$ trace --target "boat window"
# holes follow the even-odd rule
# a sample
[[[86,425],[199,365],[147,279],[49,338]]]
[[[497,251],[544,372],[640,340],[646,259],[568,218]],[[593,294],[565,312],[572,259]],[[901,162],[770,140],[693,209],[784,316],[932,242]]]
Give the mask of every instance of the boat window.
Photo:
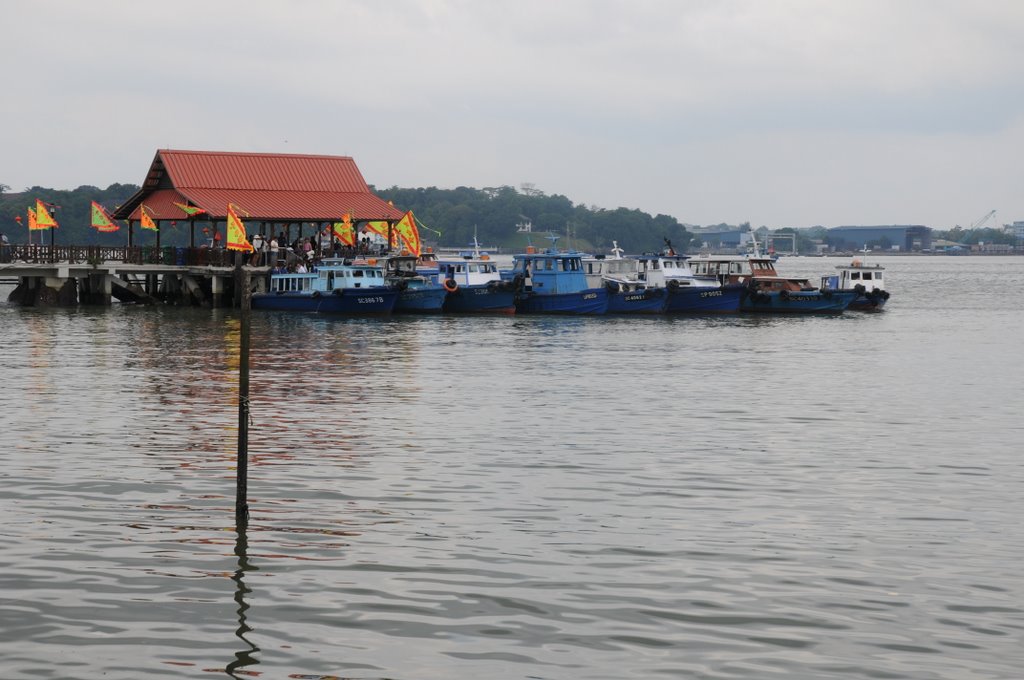
[[[352,276],[358,278],[363,277],[364,273],[363,270],[354,270],[352,274],[354,275]]]
[[[872,273],[870,272],[864,272],[862,276],[863,281],[864,280],[871,280],[872,278]]]
[[[859,280],[860,278],[860,272],[852,272],[851,275],[851,279],[854,280]]]

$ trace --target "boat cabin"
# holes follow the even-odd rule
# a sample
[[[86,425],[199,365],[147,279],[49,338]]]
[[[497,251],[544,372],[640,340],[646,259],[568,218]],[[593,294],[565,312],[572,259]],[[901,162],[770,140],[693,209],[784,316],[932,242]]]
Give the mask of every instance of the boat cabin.
[[[700,256],[690,260],[689,264],[695,276],[715,277],[723,284],[742,284],[747,283],[751,277],[778,277],[773,260],[769,257],[723,256]]]
[[[312,272],[300,273],[287,272],[271,274],[269,292],[292,292],[297,293],[330,292],[336,289],[382,287],[386,285],[382,269],[369,263],[351,264],[350,261],[338,258],[326,258]]]
[[[672,254],[649,254],[637,256],[638,268],[638,278],[655,287],[671,287],[675,288],[683,286],[707,287],[711,285],[718,285],[716,281],[711,281],[709,277],[697,277],[689,264],[690,257],[684,255]]]
[[[547,251],[542,253],[530,253],[514,255],[514,265],[511,273],[513,277],[520,274],[524,276],[524,282],[528,289],[545,294],[573,293],[588,289],[582,262],[582,254],[574,252],[563,252]]]
[[[822,277],[822,289],[840,290],[853,289],[859,285],[863,286],[866,293],[875,290],[884,290],[884,282],[883,277],[884,267],[880,265],[866,265],[860,260],[854,259],[850,265],[837,265],[838,274]]]
[[[482,255],[479,257],[465,256],[460,260],[440,260],[437,264],[441,279],[451,279],[460,285],[482,285],[494,281],[501,281],[501,276],[497,264],[486,255]]]

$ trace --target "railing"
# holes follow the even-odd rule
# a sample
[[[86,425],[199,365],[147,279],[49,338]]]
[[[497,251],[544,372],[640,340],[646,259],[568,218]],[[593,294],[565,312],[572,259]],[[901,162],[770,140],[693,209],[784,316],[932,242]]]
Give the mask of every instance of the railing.
[[[169,246],[158,248],[154,246],[81,246],[21,244],[4,246],[0,252],[0,263],[52,264],[57,263],[98,265],[113,262],[142,265],[201,266],[229,267],[234,265],[236,252],[218,248],[193,248]]]

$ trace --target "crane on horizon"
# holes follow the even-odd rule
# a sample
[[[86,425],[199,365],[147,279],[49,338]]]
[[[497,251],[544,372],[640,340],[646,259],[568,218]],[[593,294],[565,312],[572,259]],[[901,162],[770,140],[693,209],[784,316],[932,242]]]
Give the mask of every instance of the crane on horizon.
[[[970,225],[969,230],[978,229],[997,213],[994,208],[977,221]]]

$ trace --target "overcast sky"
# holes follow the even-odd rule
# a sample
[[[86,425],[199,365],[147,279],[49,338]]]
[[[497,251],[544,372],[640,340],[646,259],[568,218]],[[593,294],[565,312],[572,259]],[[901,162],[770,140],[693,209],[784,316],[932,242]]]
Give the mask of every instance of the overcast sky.
[[[634,208],[696,224],[749,222],[770,227],[859,224],[969,225],[995,208],[999,224],[1024,218],[1024,1],[994,0],[536,0],[175,0],[169,4],[140,0],[0,0],[4,97],[0,98],[0,182],[17,191],[33,185],[71,189],[83,184],[141,183],[157,148],[352,155],[368,182],[380,187],[533,185],[541,191],[602,208]]]

